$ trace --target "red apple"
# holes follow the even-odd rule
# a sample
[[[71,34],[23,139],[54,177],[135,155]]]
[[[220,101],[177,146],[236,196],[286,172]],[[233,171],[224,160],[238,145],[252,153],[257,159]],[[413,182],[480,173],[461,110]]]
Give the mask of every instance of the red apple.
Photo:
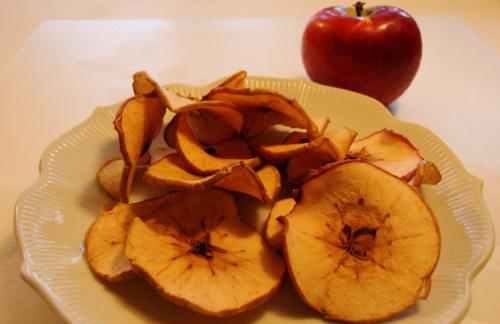
[[[422,43],[421,36],[417,23],[408,13],[399,8],[387,6],[380,6],[363,9],[363,3],[358,2],[353,6],[336,6],[323,9],[312,17],[303,34],[302,47],[302,58],[307,73],[311,80],[319,83],[351,90],[376,98],[384,104],[388,104],[400,96],[409,86],[417,72],[421,60],[422,50]]]

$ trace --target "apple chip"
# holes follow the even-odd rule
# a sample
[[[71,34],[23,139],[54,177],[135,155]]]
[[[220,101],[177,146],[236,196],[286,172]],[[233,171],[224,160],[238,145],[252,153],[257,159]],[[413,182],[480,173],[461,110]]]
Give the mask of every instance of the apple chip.
[[[267,201],[271,201],[275,199],[279,193],[281,189],[281,176],[279,170],[273,165],[268,164],[261,167],[256,173],[263,185],[265,190],[265,195],[263,200]]]
[[[431,210],[414,190],[404,181],[367,162],[354,160],[337,163],[303,184],[301,190],[301,197],[291,213],[286,217],[284,233],[284,249],[290,275],[297,292],[306,303],[329,319],[353,322],[370,322],[383,320],[400,313],[414,304],[419,297],[421,290],[426,288],[440,253],[440,234]]]
[[[308,134],[311,138],[315,138],[320,135],[316,125],[311,119],[300,105],[294,100],[289,99],[275,92],[262,89],[245,89],[223,88],[215,88],[208,97],[212,100],[220,100],[231,103],[240,109],[253,108],[265,108],[285,116],[281,119],[281,123],[287,126],[306,129]]]
[[[275,125],[281,124],[285,124],[286,116],[282,114],[272,110],[266,108],[256,107],[258,108],[240,110],[243,116],[244,121],[243,128],[241,134],[246,138],[252,138],[260,134],[271,127]]]
[[[435,164],[431,162],[426,160],[419,161],[419,163],[415,174],[410,183],[413,187],[419,187],[423,184],[430,184],[434,185],[439,183],[441,180],[441,175],[438,168]]]
[[[409,140],[403,136],[387,129],[383,129],[353,143],[348,154],[351,158],[356,158],[367,161],[387,171],[396,176],[408,181],[414,176],[419,164],[423,158]]]
[[[170,89],[165,88],[160,85],[144,71],[134,73],[134,85],[133,83],[134,92],[144,94],[149,94],[153,93],[157,95],[166,107],[171,111],[175,113],[198,111],[196,115],[200,118],[209,119],[211,114],[217,116],[218,122],[217,127],[225,127],[227,131],[232,129],[233,132],[239,133],[243,125],[243,118],[241,114],[233,108],[235,106],[230,103],[222,101],[205,100],[201,101],[183,96]],[[211,132],[221,132],[216,128],[211,128],[206,131],[199,131],[200,135],[199,139],[203,141],[207,139],[207,144],[215,144],[202,135],[209,136]],[[235,75],[234,82],[236,82],[241,75]],[[198,122],[195,129],[202,125]],[[219,126],[223,122],[228,125]],[[232,134],[221,140],[228,139]],[[229,84],[233,81],[228,80]]]
[[[323,138],[328,139],[305,153],[291,157],[286,168],[287,179],[292,182],[300,182],[309,175],[311,171],[315,170],[328,163],[335,161],[340,161],[345,159],[350,146],[357,134],[358,133],[346,127],[339,127],[332,131],[325,133]]]
[[[284,216],[288,215],[293,209],[296,203],[294,199],[290,198],[287,198],[276,201],[271,209],[266,223],[265,236],[270,245],[277,249],[281,249],[283,240],[283,224],[281,223]]]
[[[246,194],[259,200],[268,201],[273,200],[279,192],[281,188],[281,179],[279,171],[273,165],[264,165],[260,170],[256,171],[247,166],[239,168],[235,168],[231,174],[219,181],[216,185],[216,187],[232,191]]]
[[[220,190],[210,190],[205,192],[186,192],[173,204],[164,206],[160,215],[144,223],[139,217],[133,220],[126,241],[126,255],[135,270],[147,279],[161,295],[173,303],[187,307],[199,313],[214,316],[225,316],[243,312],[264,302],[278,290],[285,274],[285,265],[280,257],[255,230],[240,220],[235,202],[231,195]]]
[[[164,139],[168,146],[174,149],[176,145],[175,134],[177,126],[177,122],[179,117],[176,113],[173,117],[168,123],[165,128],[164,133]]]
[[[189,168],[189,166],[183,158],[174,152],[149,166],[144,174],[144,180],[150,184],[164,188],[191,190],[204,190],[212,187],[219,181],[231,173],[234,167],[241,165],[237,163],[228,166],[209,176],[200,176],[193,173]]]
[[[231,138],[231,139],[211,147],[215,151],[215,155],[219,157],[226,158],[248,159],[253,157],[253,154],[248,143],[244,140],[239,138]]]
[[[255,167],[260,164],[260,160],[258,157],[246,159],[220,158],[209,154],[206,151],[194,137],[187,123],[185,114],[178,114],[177,125],[175,132],[175,140],[177,152],[184,158],[193,170],[205,175],[214,173],[222,169],[229,164],[242,162],[251,167]]]
[[[137,165],[142,157],[147,151],[152,141],[161,129],[165,112],[165,108],[159,99],[153,97],[135,96],[124,102],[117,113],[114,121],[114,125],[119,137],[120,149],[124,162],[124,166],[120,184],[120,200],[127,201],[134,177]]]
[[[120,190],[121,178],[123,173],[124,167],[124,163],[123,159],[119,158],[113,158],[113,159],[106,161],[102,167],[98,171],[96,177],[97,181],[102,188],[112,197],[120,201]]]
[[[156,212],[160,205],[165,202],[168,198],[162,197],[131,204],[119,202],[110,208],[102,207],[99,215],[87,231],[85,243],[86,258],[92,271],[99,277],[107,281],[114,282],[121,281],[129,278],[135,276],[135,272],[125,256],[125,241],[130,221],[135,217],[146,219]],[[176,197],[171,195],[170,198]]]
[[[311,141],[312,140],[307,134],[307,132],[294,131],[289,134],[284,140],[281,144],[292,144],[307,143]],[[323,135],[327,128],[329,123],[330,123],[330,119],[327,117],[312,117],[313,122],[315,123],[318,129],[320,136]]]
[[[223,106],[216,106],[212,107],[206,107],[202,109],[188,111],[186,115],[187,117],[187,122],[195,138],[201,142],[208,145],[214,145],[228,140],[241,132],[243,125],[243,116],[237,111],[232,108]],[[221,114],[226,115],[222,118]]]
[[[243,70],[242,70],[235,73],[216,86],[215,88],[221,87],[238,88],[247,88],[247,84],[246,80],[247,76],[247,72]]]
[[[261,143],[255,147],[255,152],[260,156],[269,161],[278,160],[288,159],[294,156],[301,154],[305,154],[309,151],[320,146],[329,139],[325,137],[320,137],[310,142],[294,144],[261,145]]]
[[[133,74],[133,82],[132,87],[135,95],[156,95],[155,87],[153,85],[152,80],[147,73],[143,71],[140,71]]]

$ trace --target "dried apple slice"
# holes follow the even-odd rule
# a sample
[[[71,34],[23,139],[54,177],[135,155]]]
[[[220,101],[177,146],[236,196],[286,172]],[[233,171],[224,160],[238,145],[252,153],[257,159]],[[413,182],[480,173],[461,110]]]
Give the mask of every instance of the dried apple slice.
[[[127,201],[134,177],[137,165],[140,159],[147,151],[152,141],[160,130],[163,122],[163,117],[165,113],[165,108],[159,99],[154,97],[135,96],[124,102],[117,113],[114,121],[114,125],[119,137],[120,149],[124,162],[124,166],[120,186],[120,200]]]
[[[257,199],[265,201],[272,201],[277,195],[281,188],[281,179],[279,171],[273,165],[265,165],[257,171],[255,171],[251,168],[247,166],[233,169],[230,175],[220,180],[216,185],[216,187],[249,195]]]
[[[278,93],[262,89],[245,89],[223,88],[215,88],[208,97],[212,100],[220,100],[231,103],[240,109],[251,108],[266,108],[284,116],[280,123],[292,127],[302,128],[306,129],[308,134],[311,138],[315,138],[320,135],[316,125],[307,114],[304,110],[295,100],[287,98]]]
[[[265,235],[266,239],[273,247],[277,249],[281,249],[283,240],[283,230],[282,217],[288,215],[293,209],[296,203],[294,199],[290,198],[287,198],[276,201],[270,211],[266,224]]]
[[[300,182],[309,175],[311,171],[319,169],[322,166],[328,163],[345,159],[350,146],[357,134],[358,133],[346,127],[339,127],[332,131],[325,133],[324,136],[327,140],[316,146],[304,153],[291,157],[286,168],[287,179],[291,182]]]
[[[238,138],[231,138],[231,139],[211,147],[215,151],[215,155],[219,157],[226,158],[231,158],[246,159],[251,158],[254,156],[250,148],[249,143],[242,139]]]
[[[353,143],[348,154],[351,158],[356,158],[367,161],[387,171],[396,176],[408,181],[414,176],[419,164],[423,159],[417,150],[406,137],[389,130],[383,129]]]
[[[417,301],[421,290],[425,289],[438,260],[440,252],[440,234],[431,210],[415,191],[404,181],[367,162],[354,160],[337,163],[302,185],[300,198],[293,210],[286,218],[284,234],[284,249],[290,275],[296,289],[304,301],[327,318],[352,322],[371,322],[387,319],[407,309]]]
[[[166,156],[148,167],[143,176],[145,181],[152,185],[164,188],[191,190],[204,190],[213,187],[217,182],[230,174],[235,167],[240,166],[240,164],[229,165],[214,174],[207,176],[202,176],[194,174],[189,168],[189,166],[183,158],[177,154],[173,153]]]
[[[264,302],[278,290],[284,276],[285,268],[284,262],[256,231],[239,219],[236,205],[231,195],[220,190],[211,190],[204,192],[187,192],[175,203],[164,207],[160,216],[145,223],[137,217],[133,220],[128,235],[126,245],[126,255],[135,269],[151,283],[160,294],[173,303],[187,307],[199,313],[214,316],[225,316],[243,312]]]
[[[103,166],[99,169],[96,175],[97,181],[102,188],[112,197],[119,200],[121,196],[120,193],[120,189],[121,179],[125,165],[123,159],[119,158],[115,158],[105,162]]]
[[[187,112],[199,118],[210,120],[213,115],[217,116],[217,127],[209,127],[208,132],[202,130],[194,134],[199,136],[198,139],[208,144],[214,144],[229,138],[235,133],[239,133],[243,125],[243,115],[234,109],[234,105],[228,102],[208,100],[199,101],[195,99],[186,97],[179,94],[172,90],[163,87],[144,71],[139,71],[134,74],[134,82],[133,86],[136,93],[147,93],[145,94],[155,93],[160,99],[166,107],[168,109],[175,113]],[[225,132],[231,132],[228,136],[215,142],[208,137],[212,132],[223,132],[219,129],[223,127]],[[198,125],[192,129],[196,130],[203,125],[194,117],[192,123]],[[235,76],[234,82],[241,76]]]
[[[295,144],[288,144],[266,145],[257,145],[255,148],[255,152],[260,156],[269,161],[278,160],[288,159],[294,156],[301,154],[307,154],[307,152],[321,145],[329,139],[325,137],[320,137],[310,142]]]
[[[292,144],[307,143],[313,140],[308,136],[306,132],[294,131],[289,134],[284,140],[281,144]],[[328,117],[312,117],[313,122],[315,123],[318,129],[320,136],[323,135],[327,128],[330,121]]]
[[[241,132],[243,125],[243,116],[237,111],[232,108],[222,106],[218,106],[216,114],[213,110],[206,108],[188,111],[186,115],[187,117],[187,122],[194,136],[201,142],[208,145],[214,145],[228,140]],[[221,114],[225,114],[225,116],[221,118]]]
[[[419,187],[423,184],[430,184],[434,185],[439,183],[442,178],[439,170],[435,164],[431,162],[426,160],[419,161],[419,163],[415,174],[410,183],[413,187]]]
[[[214,88],[216,88],[220,87],[239,88],[247,88],[247,84],[246,80],[247,76],[247,72],[243,70],[242,70],[235,73],[223,81]]]
[[[261,167],[256,173],[258,177],[264,186],[265,192],[264,201],[271,201],[275,199],[279,193],[281,189],[281,176],[279,170],[273,165],[268,164]]]
[[[175,134],[177,126],[178,116],[177,114],[173,116],[173,118],[168,123],[165,128],[164,133],[164,139],[168,146],[174,149],[176,145]]]
[[[167,108],[173,112],[177,112],[179,108],[191,105],[198,102],[194,99],[190,98],[180,95],[174,91],[163,87],[150,76],[147,72],[143,71],[139,71],[133,74],[133,89],[136,94],[150,94],[154,92],[161,100]]]
[[[187,123],[185,114],[178,114],[177,125],[175,132],[175,141],[177,152],[186,160],[193,170],[205,175],[214,173],[222,169],[226,166],[230,164],[242,162],[251,167],[255,167],[260,164],[260,160],[258,157],[247,159],[241,159],[221,158],[208,154],[193,135]]]
[[[123,203],[119,202],[110,208],[102,207],[99,215],[87,231],[85,243],[85,255],[89,265],[93,272],[99,277],[107,281],[112,282],[122,281],[131,277],[135,276],[135,272],[125,256],[125,241],[130,221],[135,217],[139,217],[145,219],[152,216],[162,203],[169,199],[175,198],[177,194],[168,196],[144,201],[132,204]]]
[[[141,71],[134,73],[132,87],[135,95],[150,95],[155,94],[156,96],[155,88],[153,85],[149,76],[146,72],[142,71]]]

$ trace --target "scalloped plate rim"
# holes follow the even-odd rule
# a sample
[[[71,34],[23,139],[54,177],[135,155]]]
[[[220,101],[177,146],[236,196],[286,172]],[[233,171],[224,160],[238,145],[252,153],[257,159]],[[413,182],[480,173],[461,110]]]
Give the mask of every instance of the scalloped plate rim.
[[[458,323],[466,314],[470,306],[472,281],[486,264],[494,252],[495,236],[492,220],[483,196],[483,181],[467,171],[460,160],[444,141],[429,129],[423,126],[410,122],[398,119],[390,114],[386,107],[378,101],[368,96],[351,91],[319,84],[303,78],[286,79],[264,76],[248,76],[248,80],[254,80],[292,83],[297,82],[307,84],[313,87],[321,88],[326,91],[336,91],[345,92],[369,102],[375,107],[377,114],[385,119],[398,124],[404,124],[430,134],[440,147],[445,149],[447,156],[452,159],[454,164],[462,175],[472,180],[475,187],[474,193],[480,203],[481,215],[485,223],[488,234],[488,240],[478,260],[467,273],[465,283],[465,294],[462,306],[453,321]],[[64,307],[60,305],[45,282],[38,279],[36,273],[31,270],[31,265],[24,239],[19,223],[19,205],[29,193],[42,183],[48,182],[48,156],[61,141],[93,121],[99,115],[120,105],[123,101],[114,104],[96,107],[89,117],[53,140],[42,152],[39,163],[39,179],[20,194],[14,207],[14,229],[16,240],[20,248],[21,256],[20,277],[46,300],[53,310],[67,322],[71,322],[72,318]],[[203,85],[193,85],[182,83],[174,83],[168,85],[173,88],[178,87],[196,89],[209,87],[220,81],[216,81]]]

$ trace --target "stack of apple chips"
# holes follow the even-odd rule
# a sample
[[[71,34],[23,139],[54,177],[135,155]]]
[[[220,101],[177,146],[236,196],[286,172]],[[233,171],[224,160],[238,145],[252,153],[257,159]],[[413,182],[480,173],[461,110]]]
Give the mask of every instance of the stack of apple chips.
[[[407,138],[385,129],[356,140],[357,132],[345,126],[328,130],[329,118],[311,118],[297,102],[273,91],[247,88],[246,72],[241,71],[220,82],[200,98],[184,96],[160,85],[145,72],[134,73],[133,84],[134,96],[125,101],[117,112],[114,123],[122,156],[106,161],[97,173],[97,182],[117,202],[103,206],[86,235],[86,256],[91,269],[102,280],[115,282],[138,276],[144,277],[165,299],[200,313],[213,316],[225,316],[243,312],[263,303],[279,290],[287,270],[297,292],[304,302],[328,318],[358,322],[382,320],[400,313],[430,292],[430,278],[439,257],[440,237],[436,220],[419,192],[421,184],[437,184],[441,178],[437,166],[423,158]],[[272,205],[263,237],[240,218],[234,194],[243,194]],[[137,176],[151,187],[160,188],[160,194],[130,204],[129,198]],[[152,141],[160,137],[166,112],[174,115],[164,129],[163,137],[170,153],[152,154]],[[277,124],[284,135],[271,144],[268,134]]]

